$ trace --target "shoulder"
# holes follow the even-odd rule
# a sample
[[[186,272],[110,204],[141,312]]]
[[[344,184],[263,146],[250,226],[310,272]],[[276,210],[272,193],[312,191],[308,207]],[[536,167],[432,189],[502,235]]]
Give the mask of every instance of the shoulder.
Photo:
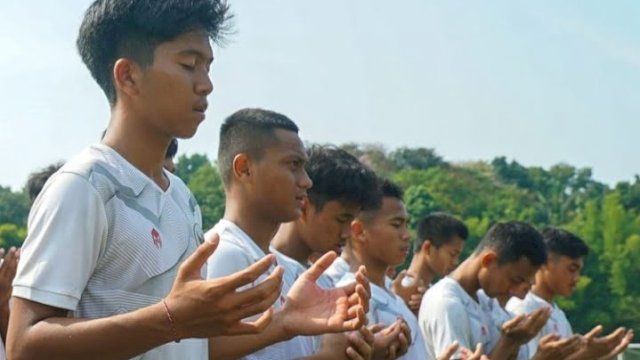
[[[218,233],[220,237],[219,243],[215,251],[209,258],[207,262],[207,278],[215,278],[228,275],[244,269],[254,263],[250,254],[245,251],[237,242],[233,241],[232,235],[224,232],[222,234]],[[215,226],[205,234],[205,238],[211,237],[216,230]]]

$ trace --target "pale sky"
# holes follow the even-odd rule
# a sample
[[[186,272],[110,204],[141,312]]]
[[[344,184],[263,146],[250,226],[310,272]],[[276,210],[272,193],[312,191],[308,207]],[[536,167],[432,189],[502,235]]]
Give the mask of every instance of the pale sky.
[[[206,120],[194,138],[180,142],[179,154],[199,152],[214,156],[217,146],[217,131],[222,119],[236,110],[246,106],[267,108],[289,115],[301,128],[304,139],[313,143],[381,142],[391,149],[399,146],[432,147],[448,161],[487,160],[503,155],[527,165],[549,166],[559,162],[593,168],[595,179],[612,184],[640,173],[638,139],[640,126],[640,1],[491,1],[269,0],[231,0],[236,32],[228,46],[217,50],[212,72],[215,87]],[[29,173],[52,162],[68,158],[98,139],[110,116],[106,99],[79,59],[74,43],[82,16],[91,0],[0,0],[0,100],[0,185],[21,189]]]

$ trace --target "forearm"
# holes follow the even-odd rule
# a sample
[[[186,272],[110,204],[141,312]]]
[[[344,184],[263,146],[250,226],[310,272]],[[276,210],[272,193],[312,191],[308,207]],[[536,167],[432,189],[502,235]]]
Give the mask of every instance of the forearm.
[[[514,358],[515,355],[517,355],[520,345],[508,339],[503,335],[498,342],[489,355],[489,358],[493,360],[508,360]]]
[[[6,305],[0,306],[0,336],[2,337],[2,341],[6,344],[7,337],[9,318],[9,308],[8,301]]]
[[[156,304],[130,313],[92,320],[61,317],[47,317],[26,327],[20,327],[21,320],[17,311],[13,311],[9,330],[7,348],[8,358],[17,359],[86,359],[98,355],[103,359],[121,359],[133,357],[172,340],[172,333],[170,324],[162,304]]]
[[[223,336],[213,337],[209,339],[209,360],[220,360],[235,359],[255,352],[259,350],[279,342],[285,341],[290,339],[294,336],[288,336],[284,329],[283,316],[281,310],[274,313],[272,321],[263,331],[257,334],[249,335]]]

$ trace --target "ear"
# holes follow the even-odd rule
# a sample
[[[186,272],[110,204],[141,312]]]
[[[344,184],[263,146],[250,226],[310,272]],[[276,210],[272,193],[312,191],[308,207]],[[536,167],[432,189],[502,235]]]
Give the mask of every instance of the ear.
[[[314,213],[315,215],[315,207],[309,200],[308,196],[306,196],[303,200],[302,206],[301,210],[302,212],[300,219],[304,222],[308,222],[308,220]]]
[[[364,232],[365,232],[363,224],[360,220],[356,219],[351,222],[351,226],[352,238],[355,240],[359,241],[363,241],[364,239]]]
[[[234,157],[232,165],[232,169],[233,175],[235,180],[239,182],[246,182],[250,179],[252,174],[251,165],[251,161],[249,157],[244,153],[240,153]]]
[[[142,75],[142,69],[134,62],[129,59],[121,58],[115,62],[113,69],[113,77],[114,87],[116,91],[126,94],[131,97],[139,94],[139,86]]]
[[[422,245],[421,247],[421,251],[426,255],[430,255],[431,253],[432,248],[432,244],[430,240],[425,240]]]
[[[497,254],[493,251],[489,250],[484,252],[480,255],[481,257],[481,265],[484,269],[489,267],[497,261]]]

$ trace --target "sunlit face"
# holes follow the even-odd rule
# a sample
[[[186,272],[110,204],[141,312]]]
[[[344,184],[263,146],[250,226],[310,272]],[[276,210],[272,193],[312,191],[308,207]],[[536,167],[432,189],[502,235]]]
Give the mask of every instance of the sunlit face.
[[[183,34],[170,41],[159,44],[155,49],[153,63],[142,71],[139,81],[138,93],[132,105],[138,113],[143,115],[150,126],[159,132],[171,137],[188,138],[194,135],[199,125],[204,119],[207,106],[207,96],[213,91],[213,86],[209,76],[209,70],[213,59],[213,55],[208,36],[205,32],[196,31]]]
[[[251,187],[251,197],[253,204],[261,209],[260,214],[268,214],[272,221],[284,223],[296,220],[302,213],[302,209],[306,200],[306,191],[313,185],[304,168],[307,158],[303,143],[295,132],[279,129],[275,129],[274,134],[277,140],[265,147],[260,158],[251,160],[250,170],[252,174]]]
[[[323,254],[329,251],[335,251],[339,254],[349,238],[351,234],[351,223],[360,210],[360,206],[346,203],[336,200],[327,201],[320,210],[309,202],[306,208],[306,212],[301,219],[304,225],[305,233],[304,240],[307,246],[314,252]]]
[[[558,295],[567,297],[573,294],[576,288],[584,263],[582,257],[576,259],[563,255],[551,254],[548,259],[547,263],[540,269],[541,279],[551,291]]]
[[[454,236],[452,239],[438,247],[431,245],[427,256],[430,269],[438,276],[444,276],[451,272],[457,265],[459,260],[459,257],[463,249],[464,244],[464,240],[458,236]]]
[[[364,226],[364,235],[367,240],[364,250],[371,256],[388,266],[395,266],[401,264],[405,259],[408,254],[410,246],[409,240],[410,236],[408,228],[409,217],[404,203],[399,199],[392,197],[384,197],[381,209],[376,212],[375,217],[368,222],[363,222]]]
[[[517,291],[516,289],[524,284],[530,284],[533,280],[535,274],[538,267],[532,265],[529,259],[525,257],[521,257],[518,261],[501,264],[498,264],[495,254],[490,250],[485,253],[493,253],[493,259],[488,259],[483,262],[479,277],[481,287],[489,297],[498,297],[507,296]]]

